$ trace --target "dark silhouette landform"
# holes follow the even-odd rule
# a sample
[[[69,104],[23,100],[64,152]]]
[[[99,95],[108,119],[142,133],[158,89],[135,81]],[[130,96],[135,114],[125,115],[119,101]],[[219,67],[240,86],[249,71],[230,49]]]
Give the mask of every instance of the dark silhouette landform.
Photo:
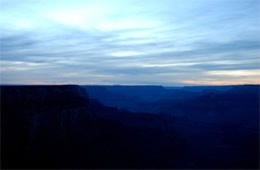
[[[99,169],[152,168],[185,169],[185,168],[210,169],[216,168],[221,169],[259,169],[259,85],[210,86],[176,87],[150,86],[114,86],[92,85],[83,86],[71,85],[19,85],[13,86],[1,85],[1,160],[2,168],[22,169],[20,168],[38,168],[95,168]]]

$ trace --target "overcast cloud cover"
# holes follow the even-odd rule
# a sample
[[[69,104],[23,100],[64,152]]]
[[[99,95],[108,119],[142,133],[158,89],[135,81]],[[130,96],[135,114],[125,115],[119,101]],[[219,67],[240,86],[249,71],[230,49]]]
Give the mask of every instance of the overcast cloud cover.
[[[250,84],[260,83],[260,0],[94,0],[90,1],[86,0],[0,0],[0,20],[1,56],[0,67],[2,84],[113,84],[146,84],[150,85],[159,84],[163,85],[208,84]]]

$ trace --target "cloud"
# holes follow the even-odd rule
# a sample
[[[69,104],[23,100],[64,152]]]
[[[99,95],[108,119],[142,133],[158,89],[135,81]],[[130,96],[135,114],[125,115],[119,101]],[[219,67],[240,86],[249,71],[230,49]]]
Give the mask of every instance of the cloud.
[[[255,76],[259,76],[260,78],[260,69],[253,69],[251,70],[228,70],[214,71],[210,71],[206,73],[209,75],[222,76],[237,77],[244,77]]]
[[[225,1],[194,1],[166,0],[161,3],[157,1],[102,1],[80,1],[76,3],[70,0],[54,2],[50,1],[28,1],[22,2],[13,0],[11,1],[3,1],[1,8],[0,26],[1,56],[0,61],[2,82],[62,82],[69,82],[82,83],[89,82],[101,84],[139,83],[171,85],[195,82],[194,77],[205,83],[210,82],[214,83],[221,82],[228,78],[238,82],[252,81],[256,80],[257,74],[250,74],[242,81],[230,75],[245,76],[240,70],[246,70],[251,73],[260,69],[259,64],[260,42],[259,38],[260,28],[258,21],[259,1],[235,1],[231,0]]]

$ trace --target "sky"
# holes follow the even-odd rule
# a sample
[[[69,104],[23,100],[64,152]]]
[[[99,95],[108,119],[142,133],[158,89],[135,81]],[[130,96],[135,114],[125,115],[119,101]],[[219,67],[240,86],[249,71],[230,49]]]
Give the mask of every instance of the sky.
[[[260,84],[260,0],[254,0],[21,0],[0,0],[0,76],[1,84],[64,84],[147,85],[163,85],[167,86],[184,85],[216,85],[239,84]]]

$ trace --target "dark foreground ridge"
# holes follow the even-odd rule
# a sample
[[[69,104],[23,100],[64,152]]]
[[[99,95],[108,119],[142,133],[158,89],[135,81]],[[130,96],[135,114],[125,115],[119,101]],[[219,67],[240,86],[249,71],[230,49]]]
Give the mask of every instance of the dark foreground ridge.
[[[71,169],[80,168],[96,168],[100,169],[131,168],[205,169],[259,169],[259,85],[232,86],[167,88],[160,86],[86,86],[82,87],[75,85],[51,86],[1,86],[1,168],[33,168],[67,168]]]
[[[1,91],[2,103],[7,112],[11,111],[12,108],[18,110],[18,108],[24,109],[28,109],[32,108],[37,109],[44,109],[42,108],[48,109],[58,107],[63,107],[63,108],[82,105],[86,104],[88,100],[87,94],[85,90],[76,85],[68,85],[58,86],[42,85],[35,86],[28,85],[24,86],[1,86]]]
[[[168,119],[163,116],[159,116],[148,114],[132,114],[128,112],[123,112],[113,108],[104,106],[98,102],[93,100],[89,100],[84,89],[78,86],[1,86],[2,114],[2,147],[2,168],[175,168],[184,163],[181,161],[186,151],[184,142],[180,135],[175,132]]]

